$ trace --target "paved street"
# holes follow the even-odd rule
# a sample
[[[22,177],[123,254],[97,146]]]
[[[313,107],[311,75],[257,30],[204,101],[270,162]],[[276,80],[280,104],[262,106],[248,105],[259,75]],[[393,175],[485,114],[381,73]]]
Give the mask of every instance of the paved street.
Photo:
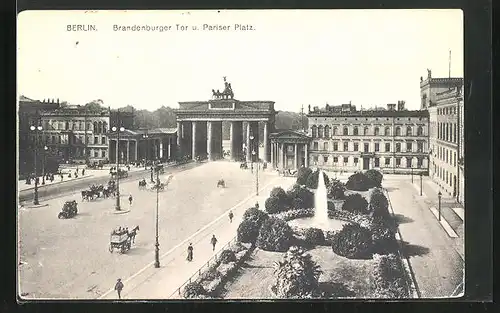
[[[80,190],[72,194],[46,201],[50,206],[31,209],[23,209],[19,211],[19,230],[20,260],[22,264],[19,272],[21,292],[26,298],[96,298],[112,288],[116,278],[120,277],[124,279],[133,275],[153,260],[154,248],[156,193],[148,190],[138,190],[137,180],[121,183],[122,207],[132,209],[129,213],[115,214],[114,207],[115,199],[97,200],[93,202],[81,202]],[[209,163],[184,171],[176,173],[166,191],[160,193],[160,205],[159,216],[161,253],[168,251],[207,224],[255,192],[255,175],[246,170],[239,169],[239,164],[221,161]],[[141,226],[134,246],[125,254],[109,253],[108,249],[111,230],[119,225],[131,228],[137,225]],[[57,215],[65,201],[76,199],[79,204],[79,213],[74,219],[58,220]],[[277,175],[273,171],[261,173],[259,180],[262,187]],[[216,188],[216,181],[222,177],[226,182],[227,188]],[[134,198],[133,205],[129,206],[127,199],[130,192]]]
[[[391,203],[398,222],[402,239],[405,243],[404,252],[409,259],[414,272],[418,288],[422,298],[437,297],[447,297],[453,294],[462,281],[464,264],[461,255],[463,251],[463,236],[458,238],[451,238],[428,208],[434,200],[437,207],[437,200],[429,199],[424,196],[420,197],[419,192],[411,182],[411,178],[407,176],[399,176],[399,179],[384,179],[384,186],[388,191]],[[426,180],[423,188],[431,188]]]

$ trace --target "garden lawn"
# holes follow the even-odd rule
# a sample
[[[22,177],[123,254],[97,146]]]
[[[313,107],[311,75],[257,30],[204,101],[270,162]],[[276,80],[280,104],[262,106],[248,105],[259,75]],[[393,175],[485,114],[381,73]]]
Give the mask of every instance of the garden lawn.
[[[321,290],[326,293],[325,297],[332,298],[372,298],[374,293],[373,280],[373,260],[355,260],[336,255],[329,246],[320,246],[308,251],[316,262],[321,266],[322,273],[319,280]],[[269,252],[257,249],[252,254],[247,262],[242,265],[234,279],[233,279],[226,284],[220,297],[226,299],[271,299],[276,298],[269,289],[274,282],[274,275],[273,262],[282,260],[283,253],[275,252]]]

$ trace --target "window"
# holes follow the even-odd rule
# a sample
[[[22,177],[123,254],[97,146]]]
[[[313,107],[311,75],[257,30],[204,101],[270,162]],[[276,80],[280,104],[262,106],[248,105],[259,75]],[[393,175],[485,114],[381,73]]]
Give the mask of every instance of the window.
[[[375,152],[378,152],[379,150],[379,143],[375,143],[374,146]]]
[[[423,166],[423,159],[421,158],[417,158],[417,167],[420,168]]]
[[[323,156],[323,160],[325,164],[326,163],[328,162],[328,156]]]
[[[385,152],[390,152],[390,143],[385,143]]]
[[[369,152],[369,144],[368,143],[364,143],[364,152]]]
[[[323,150],[328,151],[328,142],[324,142],[323,146]]]
[[[354,157],[354,164],[357,165],[358,163],[358,158],[356,157]]]
[[[401,143],[396,143],[396,152],[401,152]]]
[[[318,156],[313,156],[313,160],[316,164],[318,161]]]
[[[385,158],[385,165],[388,166],[390,165],[390,158]]]
[[[453,155],[453,162],[454,166],[458,165],[456,163],[456,152],[454,152]]]
[[[72,123],[71,127],[72,125],[72,130],[76,130],[76,128],[77,122],[72,122],[71,125]]]
[[[102,137],[101,140],[101,144],[104,145],[106,144],[106,137]]]
[[[396,136],[401,136],[401,128],[398,126],[396,129]]]
[[[324,133],[325,138],[330,138],[330,128],[327,124],[327,126],[325,126],[324,131],[325,135]]]
[[[407,168],[411,168],[412,166],[412,158],[406,158],[407,161],[406,166],[407,164]]]
[[[419,152],[423,152],[423,142],[418,142],[417,145],[417,151]]]
[[[313,145],[313,150],[318,150],[318,142],[314,142]]]
[[[448,150],[445,150],[445,162],[448,163]]]
[[[412,130],[411,126],[408,126],[406,132],[406,136],[412,136]]]
[[[348,151],[348,142],[343,142],[343,151]]]
[[[386,136],[390,136],[390,128],[388,127],[386,127],[384,131],[384,135]]]
[[[334,163],[338,163],[338,157],[333,157],[333,161]]]
[[[417,129],[417,136],[423,136],[423,129],[420,125]]]
[[[52,135],[51,138],[51,143],[56,143],[56,136]]]
[[[335,136],[337,135],[337,127],[333,127],[332,131],[332,135]]]
[[[98,138],[96,135],[94,138],[94,144],[98,144],[99,142],[98,143]]]
[[[349,128],[345,127],[343,129],[343,135],[348,135],[348,129]]]
[[[102,157],[105,158],[106,156],[106,151],[104,150],[102,150]]]
[[[363,135],[368,135],[368,127],[364,127]]]
[[[374,131],[374,135],[377,136],[379,135],[379,128],[377,127],[375,127]]]
[[[406,151],[411,152],[412,150],[412,144],[411,142],[407,142],[406,145]]]
[[[380,162],[379,158],[374,158],[374,167],[378,168],[379,166],[380,168]]]
[[[338,151],[338,142],[334,142],[333,145],[333,149],[334,151]]]
[[[323,126],[319,126],[318,129],[318,136],[319,138],[323,138],[324,136],[324,131]]]
[[[358,151],[359,147],[359,144],[358,143],[354,143],[354,151]]]
[[[401,158],[396,158],[396,167],[399,167],[401,164]]]
[[[357,136],[358,134],[358,127],[354,127],[353,131],[353,135]]]
[[[98,126],[97,122],[94,122],[93,125],[93,131],[94,133],[98,133]]]

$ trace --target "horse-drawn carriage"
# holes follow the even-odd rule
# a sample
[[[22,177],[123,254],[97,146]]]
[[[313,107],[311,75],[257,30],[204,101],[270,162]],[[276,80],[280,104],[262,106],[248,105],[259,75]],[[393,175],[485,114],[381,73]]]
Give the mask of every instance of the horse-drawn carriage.
[[[149,187],[149,189],[154,191],[158,189],[158,191],[163,191],[165,188],[165,184],[161,182],[159,183],[151,183]]]
[[[145,189],[147,185],[147,183],[146,179],[141,179],[143,180],[139,180],[138,185],[139,189]]]
[[[218,180],[217,184],[217,188],[220,187],[224,188],[226,187],[225,182],[223,179],[219,179],[221,180]]]
[[[117,249],[121,255],[122,254],[130,249],[133,242],[134,244],[136,235],[139,230],[139,226],[137,226],[130,231],[128,231],[128,228],[121,228],[113,230],[111,233],[109,252],[112,253],[114,249]]]
[[[242,162],[240,165],[240,169],[248,169],[248,165],[247,162]]]
[[[74,200],[70,201],[66,201],[63,206],[62,211],[58,214],[58,218],[60,219],[65,218],[63,219],[71,218],[77,215],[78,212],[77,207],[77,202]]]
[[[279,174],[285,177],[293,177],[297,175],[297,170],[286,169],[280,170],[279,169],[277,170]]]
[[[116,188],[115,181],[111,180],[110,180],[106,186],[102,185],[91,185],[88,190],[85,190],[81,192],[82,197],[82,201],[88,200],[87,201],[93,200],[99,198],[107,198],[111,195],[116,193]]]
[[[118,176],[119,178],[123,178],[128,177],[128,171],[124,170],[119,168],[118,170],[110,172],[110,174],[112,178],[116,178]]]

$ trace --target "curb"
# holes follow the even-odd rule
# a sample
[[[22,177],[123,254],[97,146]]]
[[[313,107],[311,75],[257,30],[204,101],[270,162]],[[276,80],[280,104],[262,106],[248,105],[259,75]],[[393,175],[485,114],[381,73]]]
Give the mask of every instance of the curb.
[[[29,209],[33,208],[37,208],[49,206],[49,204],[40,204],[38,205],[33,205],[27,206],[23,206],[23,208],[31,208]]]
[[[38,189],[49,187],[60,184],[76,181],[89,178],[96,177],[93,175],[85,175],[87,176],[77,177],[79,178],[74,178],[70,180],[55,182],[50,184],[46,184],[44,185],[40,184],[38,185]],[[36,188],[34,187],[29,187],[31,188],[21,189],[17,188],[19,193],[27,191],[33,190]]]
[[[113,214],[118,215],[125,214],[131,212],[131,210],[129,209],[127,210],[121,210],[117,211],[119,210],[114,210]]]
[[[449,237],[453,238],[457,238],[459,237],[454,230],[449,224],[444,217],[444,216],[441,215],[441,220],[439,220],[439,215],[438,210],[434,207],[429,207],[429,209],[436,218],[444,230],[445,230]]]

